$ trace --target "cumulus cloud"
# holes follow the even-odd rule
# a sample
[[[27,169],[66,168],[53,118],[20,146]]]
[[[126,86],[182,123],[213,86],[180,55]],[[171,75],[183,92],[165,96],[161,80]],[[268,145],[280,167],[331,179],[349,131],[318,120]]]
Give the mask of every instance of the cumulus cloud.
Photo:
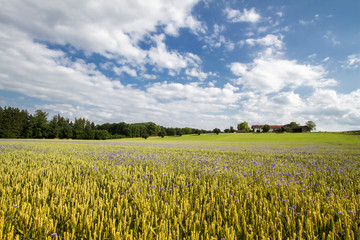
[[[307,65],[297,63],[295,60],[289,60],[271,57],[261,57],[256,59],[251,63],[245,64],[236,62],[231,64],[230,69],[233,73],[239,77],[236,81],[237,84],[242,85],[244,89],[248,89],[266,94],[274,92],[278,92],[286,88],[295,89],[301,86],[306,86],[316,88],[332,86],[336,86],[337,80],[326,78],[327,73],[321,65],[317,66]]]
[[[35,107],[49,111],[54,114],[59,112],[70,118],[79,117],[85,117],[99,123],[106,121],[113,122],[124,121],[128,122],[151,121],[168,126],[171,122],[178,126],[186,126],[191,118],[195,126],[201,128],[209,127],[209,122],[205,127],[197,124],[202,124],[206,118],[215,119],[215,115],[234,107],[241,97],[237,92],[238,88],[227,83],[222,87],[213,87],[203,86],[199,83],[191,83],[187,84],[166,82],[149,84],[142,90],[123,84],[118,80],[110,79],[100,72],[94,64],[87,63],[82,60],[70,60],[63,51],[48,49],[45,45],[35,42],[24,33],[15,29],[3,27],[1,32],[0,61],[0,89],[19,93],[25,96],[43,100],[52,103],[39,104]],[[192,64],[199,63],[200,59],[190,54],[186,56],[191,59]],[[117,69],[121,72],[131,72],[130,68]],[[190,73],[188,74],[203,74],[203,73]],[[148,78],[154,78],[150,74]]]
[[[199,0],[174,1],[161,0],[153,2],[137,0],[116,1],[112,0],[101,3],[95,0],[63,1],[52,1],[41,0],[29,3],[22,1],[10,1],[3,5],[1,21],[29,35],[30,38],[40,41],[63,45],[69,44],[77,49],[84,51],[88,54],[97,53],[109,59],[119,59],[123,62],[138,66],[150,63],[156,67],[175,69],[187,67],[187,63],[181,53],[170,51],[163,44],[164,38],[158,31],[159,27],[166,34],[176,36],[180,28],[187,28],[196,34],[205,32],[205,27],[191,13],[192,9]],[[149,51],[140,47],[140,42],[145,39],[153,39],[156,46]],[[132,70],[130,75],[135,75]]]
[[[280,124],[287,123],[294,120],[301,123],[311,120],[315,121],[318,126],[318,130],[327,130],[330,125],[332,130],[356,129],[360,127],[358,123],[360,108],[360,90],[354,91],[348,94],[340,94],[335,91],[321,87],[315,88],[313,93],[309,97],[300,96],[290,85],[302,83],[307,86],[317,82],[322,86],[327,86],[324,76],[326,72],[319,66],[302,65],[294,61],[275,59],[259,59],[250,64],[234,63],[228,67],[248,84],[247,88],[228,83],[220,87],[216,87],[212,84],[192,83],[177,83],[159,82],[148,84],[143,90],[122,84],[120,81],[107,78],[93,65],[80,60],[72,61],[62,52],[58,50],[51,50],[42,44],[33,42],[27,35],[11,28],[1,32],[2,42],[0,46],[0,70],[0,89],[20,93],[27,96],[52,102],[36,105],[36,108],[45,110],[53,114],[59,113],[72,119],[76,117],[85,117],[97,123],[122,121],[129,122],[152,121],[165,126],[183,127],[188,126],[206,129],[211,129],[215,127],[225,128],[244,120],[254,124],[259,123]],[[272,90],[255,90],[251,88],[267,88]],[[286,85],[291,90],[277,92],[285,88]],[[281,80],[271,85],[272,81],[277,78]]]
[[[211,106],[219,106],[214,109],[208,109],[207,111],[215,112],[221,108],[226,108],[226,104],[234,104],[240,99],[240,95],[235,91],[239,89],[228,83],[223,88],[211,87],[202,87],[197,83],[188,84],[174,83],[170,83],[164,82],[162,83],[157,83],[152,85],[147,89],[147,93],[156,98],[162,100],[173,101],[181,99],[195,103],[210,104],[214,104]]]
[[[58,113],[70,118],[85,117],[97,123],[122,121],[131,122],[152,121],[165,126],[183,127],[188,126],[206,129],[217,127],[224,128],[244,120],[253,123],[281,124],[293,121],[304,123],[308,120],[316,121],[319,130],[326,129],[340,130],[360,128],[359,123],[360,90],[341,94],[329,88],[338,82],[328,77],[326,69],[320,65],[306,65],[294,60],[284,59],[279,52],[284,48],[283,35],[268,34],[262,37],[250,36],[242,43],[252,47],[260,46],[261,50],[252,61],[246,63],[240,62],[229,63],[228,67],[237,79],[230,83],[225,80],[207,82],[206,79],[217,74],[202,71],[202,59],[196,54],[173,49],[166,45],[169,35],[176,38],[182,28],[187,28],[212,48],[225,47],[231,50],[234,46],[232,42],[224,36],[225,26],[213,24],[213,34],[208,37],[203,35],[208,29],[190,13],[198,0],[172,1],[163,0],[153,1],[112,1],[100,2],[91,0],[68,1],[50,1],[41,0],[29,2],[23,1],[10,1],[3,5],[0,20],[0,90],[19,93],[25,102],[31,97],[37,100],[36,108],[49,111],[50,115]],[[262,18],[255,9],[233,10],[228,8],[225,13],[229,22],[243,22],[258,23]],[[86,56],[99,55],[105,60],[97,65],[78,58],[67,51],[52,49],[49,45],[57,44],[83,52]],[[128,76],[153,80],[140,88],[124,84],[123,79]],[[350,68],[359,68],[360,62],[358,55],[350,55],[345,65]],[[173,76],[182,73],[180,81],[169,77],[173,82],[162,82],[163,72]],[[113,71],[118,75],[111,80],[102,70]],[[312,90],[304,96],[297,91],[303,87],[307,87]]]
[[[202,81],[206,79],[208,75],[207,73],[197,70],[199,69],[193,68],[191,69],[186,69],[186,70],[185,74],[192,77],[195,77]]]
[[[137,74],[136,70],[131,68],[127,66],[123,66],[121,67],[113,67],[113,71],[118,75],[121,75],[122,73],[126,73],[131,76],[136,78]]]
[[[281,92],[270,95],[266,95],[254,93],[243,94],[242,107],[233,117],[235,121],[239,122],[245,120],[253,124],[285,124],[294,121],[303,124],[310,120],[316,122],[318,131],[338,131],[359,129],[360,125],[358,121],[360,117],[360,90],[353,91],[348,94],[338,94],[335,90],[327,89],[315,89],[310,96],[305,97],[298,94],[293,91]]]
[[[250,10],[246,9],[243,9],[243,11],[227,8],[224,11],[227,16],[227,19],[232,22],[246,22],[255,23],[259,21],[260,21],[261,17],[259,13],[256,12],[255,8],[251,8]]]
[[[233,62],[232,64],[231,62],[230,68],[233,74],[237,76],[242,76],[247,73],[248,69],[248,68],[247,64],[245,64],[238,62]]]
[[[245,43],[251,46],[258,45],[260,45],[266,47],[273,47],[278,49],[282,49],[284,45],[282,40],[283,38],[283,36],[281,35],[277,35],[269,34],[265,36],[266,37],[256,39],[250,38],[245,40]]]

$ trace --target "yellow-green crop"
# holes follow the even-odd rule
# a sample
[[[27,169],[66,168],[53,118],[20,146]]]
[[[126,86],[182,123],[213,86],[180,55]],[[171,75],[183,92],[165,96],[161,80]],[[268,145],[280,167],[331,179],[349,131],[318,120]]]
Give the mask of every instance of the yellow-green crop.
[[[212,145],[205,146],[165,145],[123,146],[112,142],[105,144],[91,142],[11,141],[0,141],[0,239],[360,239],[360,150],[350,144],[338,147],[318,144],[316,148],[296,144],[279,146],[243,145],[228,147],[216,148]]]

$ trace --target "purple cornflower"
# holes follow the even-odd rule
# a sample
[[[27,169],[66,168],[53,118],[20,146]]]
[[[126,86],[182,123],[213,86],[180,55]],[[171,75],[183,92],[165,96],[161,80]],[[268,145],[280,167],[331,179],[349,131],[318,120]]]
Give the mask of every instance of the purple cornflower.
[[[57,233],[52,233],[51,236],[57,236]]]
[[[342,215],[344,213],[341,211],[339,211],[338,214]]]
[[[347,211],[350,213],[355,213],[353,211],[349,210]]]

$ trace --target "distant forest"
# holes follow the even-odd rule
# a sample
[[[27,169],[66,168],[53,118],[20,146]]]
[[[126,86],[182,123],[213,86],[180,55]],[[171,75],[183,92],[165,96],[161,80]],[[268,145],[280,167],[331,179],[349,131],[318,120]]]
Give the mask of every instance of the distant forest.
[[[96,139],[101,140],[113,138],[129,138],[142,137],[146,139],[150,136],[158,136],[162,137],[167,136],[180,136],[186,134],[200,134],[208,131],[190,128],[169,128],[161,126],[151,122],[141,123],[133,123],[129,124],[124,122],[114,123],[108,123],[97,125],[84,118],[75,118],[74,122],[68,119],[63,117],[59,114],[53,116],[51,120],[47,120],[49,114],[41,110],[36,110],[34,114],[29,114],[27,110],[21,110],[17,108],[9,107],[2,108],[0,105],[0,138],[48,138],[71,139]]]

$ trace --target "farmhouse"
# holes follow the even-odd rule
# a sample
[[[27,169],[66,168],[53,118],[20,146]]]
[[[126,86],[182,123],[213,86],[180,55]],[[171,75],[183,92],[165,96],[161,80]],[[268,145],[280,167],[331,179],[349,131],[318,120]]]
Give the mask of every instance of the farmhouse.
[[[281,132],[285,131],[286,128],[288,132],[310,132],[310,129],[306,126],[302,126],[290,127],[290,125],[288,124],[284,125],[270,125],[269,124],[270,128],[269,132]],[[263,130],[264,125],[252,125],[251,128],[252,128],[254,132],[262,132]]]
[[[284,125],[270,125],[269,124],[270,128],[269,132],[276,132],[281,131],[283,126],[286,126]],[[254,132],[258,132],[258,131],[262,132],[262,130],[264,126],[265,125],[252,125],[251,128],[252,128]]]
[[[290,130],[292,130],[292,132],[310,132],[310,131],[309,127],[305,126],[296,126],[298,127],[294,127]]]

